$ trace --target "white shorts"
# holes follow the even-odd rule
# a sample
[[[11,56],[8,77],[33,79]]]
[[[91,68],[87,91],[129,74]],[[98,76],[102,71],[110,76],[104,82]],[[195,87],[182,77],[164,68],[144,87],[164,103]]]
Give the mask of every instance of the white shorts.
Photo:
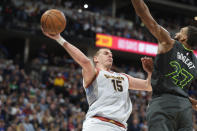
[[[126,129],[122,127],[116,125],[109,122],[102,121],[98,119],[94,118],[88,118],[88,119],[84,121],[82,131],[126,131]]]

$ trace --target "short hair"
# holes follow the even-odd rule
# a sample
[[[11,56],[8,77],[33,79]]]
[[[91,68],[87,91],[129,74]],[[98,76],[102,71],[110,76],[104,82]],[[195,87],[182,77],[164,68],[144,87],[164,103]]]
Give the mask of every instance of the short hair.
[[[98,55],[100,50],[102,49],[106,49],[110,50],[110,49],[106,47],[101,47],[103,48],[97,48],[93,56],[93,57]]]
[[[197,49],[197,27],[191,26],[187,26],[188,29],[187,34],[187,44],[193,49]]]

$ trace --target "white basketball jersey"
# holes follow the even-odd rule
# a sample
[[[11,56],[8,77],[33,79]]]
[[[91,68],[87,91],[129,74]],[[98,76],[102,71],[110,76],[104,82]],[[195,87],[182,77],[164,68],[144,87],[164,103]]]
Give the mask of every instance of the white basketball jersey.
[[[127,121],[132,111],[132,105],[129,97],[129,93],[128,91],[129,87],[129,83],[128,79],[126,75],[114,72],[110,72],[102,70],[101,70],[96,78],[89,87],[85,89],[87,98],[89,105],[89,109],[86,115],[86,119],[87,119],[96,115],[96,116],[100,116],[105,117],[109,119],[115,120],[123,124],[127,127],[126,121]]]

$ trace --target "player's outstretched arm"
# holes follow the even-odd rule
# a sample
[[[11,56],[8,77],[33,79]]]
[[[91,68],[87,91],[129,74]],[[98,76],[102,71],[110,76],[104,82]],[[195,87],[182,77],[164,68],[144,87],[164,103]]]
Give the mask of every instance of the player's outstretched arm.
[[[142,58],[141,57],[142,65],[143,65],[143,69],[148,73],[147,79],[145,80],[141,80],[143,79],[136,78],[129,76],[128,75],[129,79],[129,85],[130,85],[129,89],[137,90],[148,91],[152,91],[151,81],[151,77],[153,69],[153,62],[152,58],[146,57]]]
[[[90,59],[86,56],[77,48],[68,42],[59,34],[54,36],[47,33],[42,30],[44,34],[45,35],[50,38],[56,40],[60,45],[64,47],[64,48],[78,64],[82,67],[83,71],[82,74],[83,72],[83,77],[85,82],[84,84],[85,88],[92,80],[95,76],[96,74],[96,70]]]
[[[158,24],[154,19],[150,13],[150,12],[147,6],[144,2],[143,0],[131,0],[132,3],[137,14],[141,19],[142,21],[148,29],[159,42],[161,44],[173,44],[174,42],[174,41],[171,37],[168,31]]]

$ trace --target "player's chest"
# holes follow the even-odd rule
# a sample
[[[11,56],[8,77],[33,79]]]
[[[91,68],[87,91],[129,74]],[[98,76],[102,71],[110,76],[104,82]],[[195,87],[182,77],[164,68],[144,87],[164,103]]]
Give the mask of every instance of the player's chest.
[[[112,93],[124,93],[128,91],[128,86],[129,86],[128,82],[128,78],[124,75],[117,73],[111,73],[105,72],[101,72],[97,78],[97,82],[99,89],[100,92],[107,92],[111,94]]]

